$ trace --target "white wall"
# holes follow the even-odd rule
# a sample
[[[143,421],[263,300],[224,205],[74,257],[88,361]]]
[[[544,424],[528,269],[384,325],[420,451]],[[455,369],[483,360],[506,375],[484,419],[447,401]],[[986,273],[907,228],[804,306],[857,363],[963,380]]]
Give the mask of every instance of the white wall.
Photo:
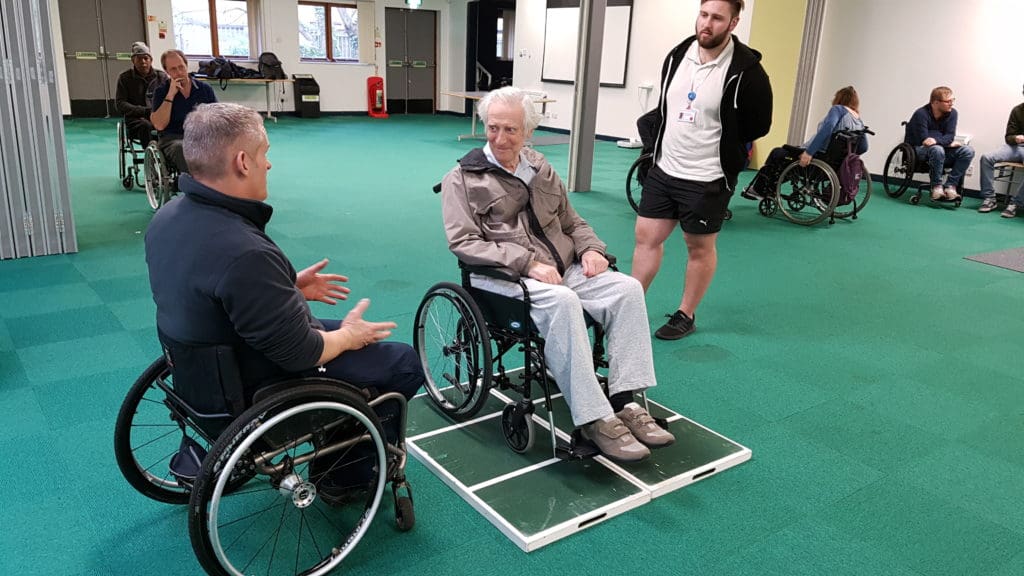
[[[600,87],[596,129],[597,134],[624,138],[637,136],[635,121],[642,113],[656,106],[661,66],[665,56],[678,43],[693,33],[700,0],[634,0],[633,12],[625,88]],[[552,128],[569,129],[572,121],[574,85],[542,82],[546,0],[516,0],[516,40],[513,79],[515,85],[525,89],[545,92],[558,102],[547,105],[548,117],[542,124]],[[748,0],[736,31],[737,36],[744,42],[748,41],[754,1]],[[640,85],[650,83],[655,87],[649,91],[640,90]]]
[[[828,0],[823,35],[813,91],[808,133],[812,132],[825,113],[836,89],[853,84],[860,94],[862,117],[877,134],[865,159],[870,171],[881,174],[887,153],[904,138],[900,122],[908,119],[915,109],[927,103],[931,89],[942,84],[953,88],[959,117],[958,132],[972,134],[976,157],[1001,145],[1009,110],[1020,102],[1024,72],[1020,64],[1020,23],[1024,17],[1024,3],[1017,0],[921,0],[896,2],[891,0]],[[978,189],[977,160],[974,174],[967,179],[966,187]]]

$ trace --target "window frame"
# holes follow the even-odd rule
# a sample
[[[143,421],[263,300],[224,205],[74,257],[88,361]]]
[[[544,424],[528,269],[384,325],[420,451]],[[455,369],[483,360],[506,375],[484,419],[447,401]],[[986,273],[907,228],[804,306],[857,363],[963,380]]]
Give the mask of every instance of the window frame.
[[[325,19],[325,39],[326,43],[325,50],[326,58],[303,57],[300,52],[299,61],[313,63],[341,63],[346,64],[359,63],[359,59],[358,55],[355,59],[348,59],[334,58],[333,43],[333,27],[331,17],[331,8],[335,7],[344,8],[349,8],[358,11],[358,7],[356,3],[333,2],[328,1],[308,0],[297,0],[296,6],[305,6],[320,7],[324,9]],[[357,31],[357,41],[358,39],[358,29]]]
[[[208,12],[210,20],[211,54],[197,54],[185,53],[187,57],[191,59],[220,57],[228,60],[243,61],[256,61],[259,56],[253,53],[258,49],[256,39],[254,35],[254,23],[257,18],[258,4],[257,0],[242,0],[246,5],[248,22],[249,56],[224,55],[220,54],[219,37],[219,31],[217,23],[217,17],[216,0],[208,0]],[[172,4],[172,21],[173,23],[174,16]]]

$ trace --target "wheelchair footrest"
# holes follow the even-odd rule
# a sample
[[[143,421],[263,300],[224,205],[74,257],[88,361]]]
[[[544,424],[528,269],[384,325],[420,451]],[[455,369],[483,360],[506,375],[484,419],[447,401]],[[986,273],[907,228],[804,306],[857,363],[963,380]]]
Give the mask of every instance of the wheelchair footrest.
[[[576,429],[572,432],[570,444],[566,445],[560,442],[556,449],[556,453],[557,457],[563,460],[580,460],[592,458],[600,454],[600,452],[595,444],[583,437],[579,429]]]
[[[187,436],[183,436],[178,452],[172,457],[169,466],[171,474],[178,480],[179,484],[191,487],[194,483],[202,466],[202,462],[208,452],[194,440]]]

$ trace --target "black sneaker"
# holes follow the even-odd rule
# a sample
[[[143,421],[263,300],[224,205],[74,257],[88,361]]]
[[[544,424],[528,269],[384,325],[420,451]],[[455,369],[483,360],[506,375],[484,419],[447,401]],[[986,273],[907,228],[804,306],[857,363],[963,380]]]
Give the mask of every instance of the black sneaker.
[[[696,328],[695,323],[695,319],[688,316],[680,310],[676,310],[672,315],[666,315],[669,319],[666,324],[659,328],[654,334],[656,338],[664,340],[676,340],[684,337],[694,332]]]

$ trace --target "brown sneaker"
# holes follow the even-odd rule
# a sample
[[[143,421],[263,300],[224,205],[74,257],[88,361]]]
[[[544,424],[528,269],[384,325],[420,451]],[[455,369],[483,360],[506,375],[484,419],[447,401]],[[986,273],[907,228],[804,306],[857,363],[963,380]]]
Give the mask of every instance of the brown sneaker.
[[[646,410],[636,402],[630,402],[617,415],[637,440],[651,448],[659,448],[671,445],[676,439],[671,433],[659,426]]]
[[[613,417],[609,419],[600,419],[586,425],[581,428],[583,436],[593,442],[604,456],[616,461],[630,463],[642,461],[650,456],[650,450],[638,441],[618,417]]]

